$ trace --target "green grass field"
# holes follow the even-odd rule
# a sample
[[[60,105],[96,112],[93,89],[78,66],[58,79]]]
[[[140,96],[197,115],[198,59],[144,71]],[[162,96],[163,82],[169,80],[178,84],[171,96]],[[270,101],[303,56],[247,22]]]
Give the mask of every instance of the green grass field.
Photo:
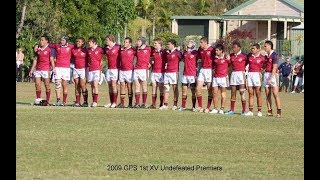
[[[52,107],[31,106],[30,104],[35,98],[35,92],[34,83],[17,83],[16,88],[16,179],[23,179],[163,179],[304,179],[304,94],[280,93],[282,103],[283,117],[244,117],[238,114],[234,115],[216,115],[187,111],[183,112],[169,110],[165,111],[144,109],[107,109],[102,106],[109,101],[106,84],[100,86],[99,108]],[[223,168],[218,170],[207,170],[181,171],[160,170],[161,165],[197,166],[218,166]],[[72,105],[74,98],[74,85],[69,85],[68,103]],[[121,170],[110,170],[108,165],[121,165]],[[263,96],[263,114],[266,115],[266,107],[265,96]],[[126,165],[136,165],[137,169],[125,170]],[[51,103],[54,103],[55,96],[53,92],[54,88],[52,83]],[[236,102],[236,112],[240,111],[240,101]],[[191,109],[191,97],[189,96],[187,107]],[[149,169],[152,165],[159,166],[159,170]],[[230,91],[228,97],[226,110],[229,109]],[[149,106],[151,101],[150,93],[147,99]],[[148,166],[148,170],[144,170],[139,166]],[[171,99],[168,106],[172,106]],[[45,97],[44,91],[41,97]],[[179,106],[182,100],[179,98]],[[206,97],[203,104],[206,105]],[[256,116],[256,104],[254,111]]]

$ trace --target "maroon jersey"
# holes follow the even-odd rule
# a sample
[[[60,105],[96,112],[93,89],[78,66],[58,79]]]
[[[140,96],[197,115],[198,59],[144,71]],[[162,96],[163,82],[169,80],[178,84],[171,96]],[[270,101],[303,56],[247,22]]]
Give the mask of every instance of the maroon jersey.
[[[145,47],[141,49],[139,48],[137,48],[136,54],[137,58],[136,65],[135,64],[135,69],[148,69],[149,61],[151,55],[152,49],[150,46],[145,46]]]
[[[236,54],[231,52],[230,57],[232,68],[233,71],[245,71],[245,68],[247,64],[247,55],[244,54],[240,52]]]
[[[75,68],[77,69],[81,69],[87,67],[88,67],[88,52],[86,48],[82,48],[74,47],[76,48],[72,49],[72,55],[74,59]]]
[[[214,72],[213,77],[224,77],[228,76],[228,68],[231,62],[224,56],[222,57],[215,56],[214,63],[213,61]]]
[[[262,67],[266,60],[265,56],[264,56],[260,54],[257,56],[252,55],[254,54],[249,54],[248,56],[249,72],[260,72]]]
[[[196,76],[197,68],[197,62],[198,52],[195,50],[191,50],[193,51],[184,51],[184,70],[183,75],[188,76]]]
[[[109,46],[107,46],[103,49],[105,50],[108,63],[108,69],[117,69],[119,68],[120,58],[119,53],[120,55],[120,49],[121,49],[120,45],[116,44],[111,47]]]
[[[166,50],[162,49],[158,50],[157,49],[153,49],[152,53],[153,61],[153,65],[152,72],[157,73],[164,73],[165,71],[165,64],[166,54]]]
[[[88,53],[89,61],[88,59],[89,65],[89,71],[101,70],[102,67],[101,66],[102,59],[104,52],[104,50],[100,47],[98,45],[95,49],[91,48],[88,49]]]
[[[181,53],[177,50],[175,49],[171,51],[169,50],[165,51],[167,52],[166,55],[166,61],[167,65],[166,72],[170,73],[175,72],[179,72],[179,62],[181,59]]]
[[[41,71],[50,71],[51,64],[50,63],[50,57],[54,57],[54,53],[52,48],[49,48],[48,46],[44,48],[45,49],[38,48],[36,53],[37,55],[37,59],[36,70]]]
[[[199,56],[201,60],[203,70],[204,69],[212,69],[212,65],[215,53],[215,49],[211,46],[210,46],[206,49],[202,49],[200,46],[198,50],[200,56]]]
[[[266,61],[265,66],[266,64],[265,72],[272,72],[273,66],[274,64],[278,64],[278,54],[277,56],[276,52],[272,51],[271,52],[268,56],[268,54],[266,54]]]
[[[55,66],[58,67],[70,68],[71,54],[72,56],[71,51],[74,47],[74,45],[72,44],[68,44],[67,42],[67,44],[63,46],[60,44],[49,44],[50,47],[55,49],[56,53],[56,61]]]
[[[133,70],[134,68],[134,57],[136,52],[134,48],[130,47],[125,49],[123,48],[121,49],[120,54],[120,70],[124,71]]]

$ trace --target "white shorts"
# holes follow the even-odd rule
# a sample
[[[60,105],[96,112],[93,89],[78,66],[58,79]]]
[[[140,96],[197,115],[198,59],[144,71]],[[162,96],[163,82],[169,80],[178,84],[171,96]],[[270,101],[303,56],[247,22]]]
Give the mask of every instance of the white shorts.
[[[271,85],[271,87],[277,87],[279,83],[278,83],[279,81],[279,77],[277,73],[273,78],[272,76],[271,83],[271,84],[267,84],[269,77],[273,74],[269,72],[265,72],[264,75],[264,85],[265,87],[269,87]]]
[[[106,77],[106,81],[108,82],[113,80],[117,81],[118,79],[118,69],[107,69],[105,77]]]
[[[302,86],[303,84],[303,77],[300,77],[296,76],[294,84],[294,86]]]
[[[134,72],[133,79],[136,80],[146,81],[147,79],[147,70],[145,69],[135,69]]]
[[[232,72],[230,79],[230,85],[244,85],[245,83],[245,73],[241,71],[236,71]]]
[[[88,82],[96,81],[100,81],[101,73],[101,71],[100,70],[96,70],[94,71],[89,71],[88,74]]]
[[[70,78],[70,68],[58,67],[56,67],[55,70],[56,70],[55,79],[60,80],[58,79],[68,80],[69,82]]]
[[[200,69],[200,70],[197,80],[205,82],[209,82],[209,84],[212,80],[212,69]]]
[[[80,77],[80,79],[86,79],[86,68],[76,69],[75,67],[73,73],[73,78],[76,79]]]
[[[153,73],[152,71],[151,75],[151,79],[150,77],[152,83],[157,83],[155,82],[162,83],[163,83],[164,79],[164,73]]]
[[[225,77],[213,77],[212,80],[212,87],[229,87],[229,77],[227,76]]]
[[[183,75],[181,79],[181,83],[186,84],[191,84],[196,83],[196,79],[195,76],[187,76]]]
[[[164,83],[165,85],[172,84],[177,84],[178,77],[178,73],[174,72],[170,73],[164,73]]]
[[[133,70],[124,71],[120,70],[119,75],[119,80],[120,82],[124,82],[131,83],[133,78],[132,75],[133,77]]]
[[[249,72],[247,76],[247,80],[249,88],[250,87],[256,87],[261,86],[261,81],[262,77],[261,79],[262,76],[260,72]]]
[[[46,78],[50,78],[49,73],[49,71],[35,70],[33,73],[34,77],[40,77],[46,79]]]

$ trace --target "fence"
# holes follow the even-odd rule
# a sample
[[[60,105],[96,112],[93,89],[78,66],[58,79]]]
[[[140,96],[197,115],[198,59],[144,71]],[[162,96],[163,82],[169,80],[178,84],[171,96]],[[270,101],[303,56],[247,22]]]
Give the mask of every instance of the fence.
[[[280,58],[280,62],[284,61],[285,57],[287,56],[291,56],[294,61],[293,62],[300,60],[304,58],[304,41],[294,40],[277,40],[276,43],[275,49],[278,54],[279,54]]]

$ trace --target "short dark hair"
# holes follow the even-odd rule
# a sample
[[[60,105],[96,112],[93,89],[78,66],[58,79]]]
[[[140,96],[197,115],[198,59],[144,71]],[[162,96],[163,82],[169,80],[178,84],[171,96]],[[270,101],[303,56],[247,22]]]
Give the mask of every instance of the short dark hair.
[[[176,40],[172,39],[170,39],[166,42],[170,43],[169,42],[175,46],[176,46],[177,42],[176,44]]]
[[[241,48],[240,42],[237,40],[236,40],[232,42],[232,46],[236,45]]]
[[[200,40],[207,42],[208,44],[208,38],[207,37],[203,37],[199,40],[202,41]]]
[[[264,44],[268,44],[272,47],[270,48],[273,49],[273,45],[272,41],[268,40],[264,42],[266,43]]]
[[[49,37],[47,35],[43,35],[42,34],[41,39],[42,37],[46,39],[44,40],[47,40],[49,43]]]
[[[97,39],[95,37],[91,36],[90,38],[89,36],[89,41],[91,41],[95,43],[97,42]]]
[[[221,44],[217,44],[215,47],[215,49],[218,49],[224,51],[224,46]]]
[[[128,37],[126,37],[125,40],[129,40],[129,43],[132,43],[132,38]]]
[[[83,41],[82,42],[86,43],[85,42],[85,39],[82,37],[81,37],[76,38]]]
[[[255,48],[260,49],[260,45],[257,43],[256,43],[251,46],[253,47],[257,47]]]

